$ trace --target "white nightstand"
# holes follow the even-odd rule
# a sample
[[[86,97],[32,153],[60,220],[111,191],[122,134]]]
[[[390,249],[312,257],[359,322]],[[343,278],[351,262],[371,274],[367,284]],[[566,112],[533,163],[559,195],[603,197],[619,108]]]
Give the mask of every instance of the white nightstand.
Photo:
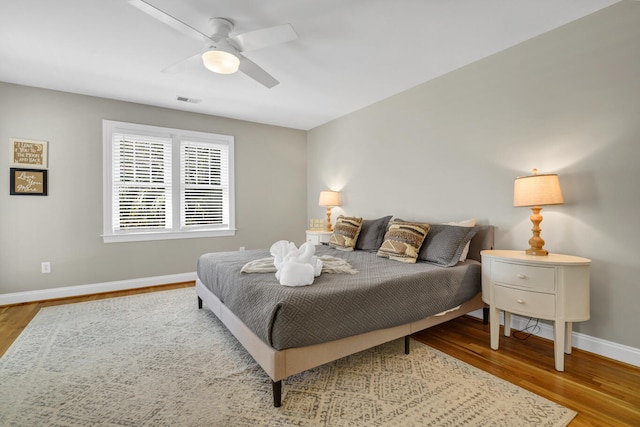
[[[332,232],[324,231],[306,230],[306,241],[312,243],[316,245],[328,243],[331,237]]]
[[[491,348],[497,350],[499,346],[499,311],[504,310],[504,336],[510,336],[510,313],[554,321],[554,345],[555,367],[557,371],[564,371],[564,353],[571,354],[572,322],[589,320],[590,314],[590,271],[590,259],[558,254],[550,254],[546,256],[527,255],[524,251],[500,250],[487,250],[481,252],[482,260],[482,298],[490,307],[490,324]]]

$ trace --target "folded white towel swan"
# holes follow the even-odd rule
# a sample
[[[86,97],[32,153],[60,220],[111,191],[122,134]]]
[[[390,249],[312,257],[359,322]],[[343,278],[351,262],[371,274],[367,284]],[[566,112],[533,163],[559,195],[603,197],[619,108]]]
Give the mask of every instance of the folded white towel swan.
[[[270,249],[270,253],[274,258],[274,264],[276,268],[276,279],[278,279],[281,285],[290,286],[304,286],[312,284],[315,277],[319,276],[322,270],[322,261],[315,256],[315,246],[307,241],[298,248],[295,244],[288,241],[282,240],[273,244]]]

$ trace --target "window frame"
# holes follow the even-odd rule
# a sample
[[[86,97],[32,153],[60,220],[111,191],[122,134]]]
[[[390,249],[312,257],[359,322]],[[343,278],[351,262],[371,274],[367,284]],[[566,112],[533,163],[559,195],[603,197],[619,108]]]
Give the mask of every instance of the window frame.
[[[103,120],[103,232],[102,237],[104,243],[109,243],[162,240],[230,236],[235,235],[235,185],[234,162],[234,136],[187,130],[107,120]],[[171,230],[114,230],[113,225],[113,133],[131,134],[159,138],[168,138],[172,141],[171,155],[172,207],[170,212],[172,225]],[[228,176],[227,204],[228,224],[221,226],[213,226],[181,227],[181,202],[182,198],[181,175],[181,145],[183,141],[198,143],[224,145],[228,147],[228,162],[227,166]]]

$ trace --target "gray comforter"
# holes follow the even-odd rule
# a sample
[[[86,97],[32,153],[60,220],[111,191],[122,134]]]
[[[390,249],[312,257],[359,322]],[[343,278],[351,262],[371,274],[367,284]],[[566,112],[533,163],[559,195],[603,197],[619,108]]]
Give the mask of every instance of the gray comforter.
[[[242,266],[249,261],[270,256],[268,250],[211,253],[202,255],[198,260],[197,273],[200,281],[258,336],[277,350],[320,343],[415,321],[457,306],[475,296],[481,289],[480,262],[468,260],[453,267],[445,268],[423,262],[408,264],[379,257],[372,253],[362,251],[346,252],[319,245],[315,254],[319,256],[326,254],[347,259],[359,274],[322,274],[308,287],[287,287],[279,284],[273,273],[239,273]]]

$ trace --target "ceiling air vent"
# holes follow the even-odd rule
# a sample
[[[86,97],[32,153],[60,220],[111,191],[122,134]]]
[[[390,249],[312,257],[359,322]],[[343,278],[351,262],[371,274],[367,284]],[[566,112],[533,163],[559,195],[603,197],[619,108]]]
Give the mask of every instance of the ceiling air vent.
[[[199,99],[185,97],[179,96],[176,99],[181,102],[185,102],[197,104],[198,103],[202,101]]]

